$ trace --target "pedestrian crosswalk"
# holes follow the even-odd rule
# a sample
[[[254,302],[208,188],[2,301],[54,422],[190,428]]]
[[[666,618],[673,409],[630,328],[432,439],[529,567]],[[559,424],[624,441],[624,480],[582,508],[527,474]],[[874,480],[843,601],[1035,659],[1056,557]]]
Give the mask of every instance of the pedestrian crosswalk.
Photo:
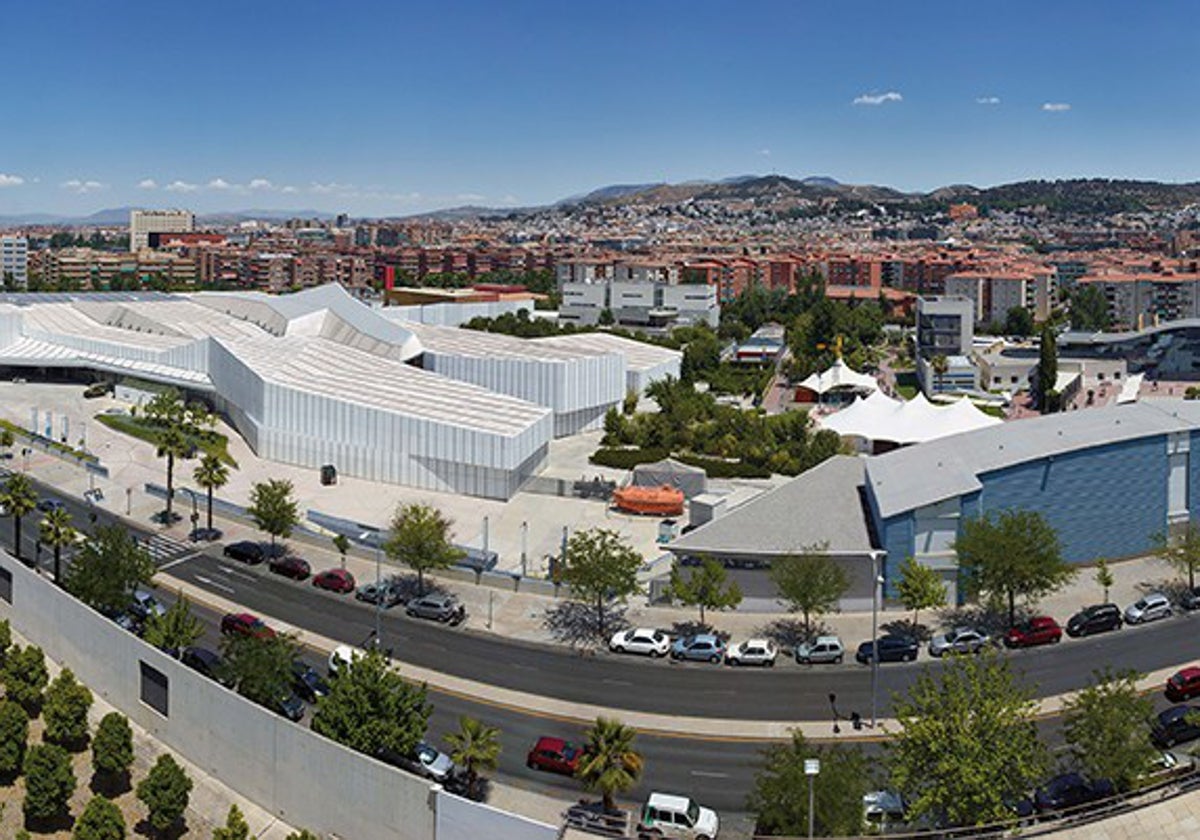
[[[156,565],[161,566],[172,561],[193,553],[198,550],[197,545],[160,534],[152,534],[147,538],[143,537],[138,540],[142,547],[146,548]]]

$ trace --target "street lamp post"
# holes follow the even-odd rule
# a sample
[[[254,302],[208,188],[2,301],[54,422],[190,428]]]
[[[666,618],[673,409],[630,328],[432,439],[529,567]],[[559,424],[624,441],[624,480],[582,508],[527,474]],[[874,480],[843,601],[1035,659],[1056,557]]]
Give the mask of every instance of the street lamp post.
[[[808,780],[808,836],[811,840],[814,836],[815,821],[814,798],[815,777],[820,773],[820,759],[805,759],[804,764],[804,770]]]
[[[880,566],[881,553],[872,551],[871,555],[872,561],[872,648],[871,667],[871,725],[874,730],[877,725],[877,693],[879,656],[878,633],[878,614],[880,603],[881,590],[884,580],[880,573]]]

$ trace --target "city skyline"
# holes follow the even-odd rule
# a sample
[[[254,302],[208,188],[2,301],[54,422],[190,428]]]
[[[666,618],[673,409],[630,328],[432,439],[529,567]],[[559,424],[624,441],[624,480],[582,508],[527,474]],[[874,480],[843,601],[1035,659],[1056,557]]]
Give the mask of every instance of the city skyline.
[[[1183,182],[1197,180],[1189,152],[1200,132],[1200,93],[1189,83],[1186,5],[1170,2],[1137,9],[1105,3],[1015,4],[996,10],[928,3],[915,10],[881,3],[846,9],[768,2],[749,9],[718,3],[556,5],[530,2],[505,5],[353,3],[334,19],[318,4],[256,3],[247,10],[217,1],[201,15],[183,7],[128,3],[119,15],[81,3],[9,10],[0,46],[21,75],[19,130],[0,134],[0,215],[42,212],[77,216],[116,206],[189,207],[200,213],[250,208],[309,209],[366,216],[403,215],[457,205],[534,206],[614,183],[672,182],[770,172],[924,191],[958,182],[983,186],[1032,178],[1107,177]]]

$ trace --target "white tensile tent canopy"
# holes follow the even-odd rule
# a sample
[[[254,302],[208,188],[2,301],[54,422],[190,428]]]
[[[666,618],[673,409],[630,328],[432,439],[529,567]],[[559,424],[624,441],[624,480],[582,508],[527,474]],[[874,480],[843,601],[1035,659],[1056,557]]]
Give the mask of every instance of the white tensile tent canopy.
[[[842,359],[838,358],[829,368],[819,374],[814,373],[800,383],[800,387],[808,389],[818,394],[822,395],[839,388],[856,389],[874,391],[878,391],[878,383],[873,376],[855,371],[847,365]]]
[[[900,444],[918,443],[997,424],[1002,421],[981,411],[966,396],[948,405],[938,406],[931,403],[921,394],[908,401],[895,400],[877,391],[865,398],[858,398],[847,408],[818,420],[820,425],[843,436],[857,437],[872,441],[888,441]]]

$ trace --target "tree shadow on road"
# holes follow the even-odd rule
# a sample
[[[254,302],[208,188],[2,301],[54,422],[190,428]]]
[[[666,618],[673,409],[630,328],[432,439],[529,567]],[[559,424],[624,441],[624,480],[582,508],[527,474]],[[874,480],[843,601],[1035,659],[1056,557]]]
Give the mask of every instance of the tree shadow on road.
[[[832,630],[821,619],[813,619],[810,629],[806,631],[804,622],[800,619],[788,617],[776,619],[756,629],[755,635],[765,637],[773,642],[784,651],[794,650],[799,645],[812,640],[821,635],[832,634]]]
[[[603,629],[595,605],[572,601],[564,601],[546,610],[543,624],[555,641],[579,648],[592,648],[607,644],[608,636],[629,626],[625,606],[614,607],[604,606]]]

